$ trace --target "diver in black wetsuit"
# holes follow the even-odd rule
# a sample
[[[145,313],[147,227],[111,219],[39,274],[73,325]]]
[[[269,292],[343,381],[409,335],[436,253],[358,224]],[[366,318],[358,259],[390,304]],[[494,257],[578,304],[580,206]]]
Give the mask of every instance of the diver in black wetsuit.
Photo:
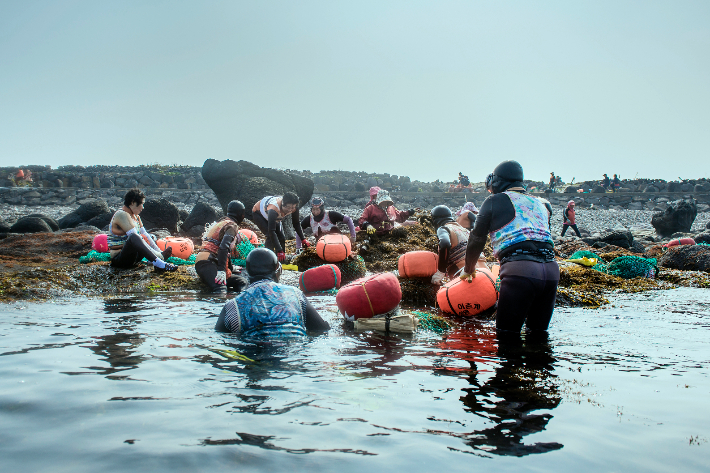
[[[465,267],[461,279],[475,278],[475,265],[489,235],[495,255],[501,264],[500,273],[501,285],[497,312],[496,325],[497,330],[519,332],[524,324],[528,330],[547,330],[554,308],[559,280],[559,268],[554,257],[554,247],[550,231],[551,206],[548,202],[528,194],[523,187],[523,168],[515,161],[505,161],[497,166],[486,182],[492,194],[483,202],[468,241]]]

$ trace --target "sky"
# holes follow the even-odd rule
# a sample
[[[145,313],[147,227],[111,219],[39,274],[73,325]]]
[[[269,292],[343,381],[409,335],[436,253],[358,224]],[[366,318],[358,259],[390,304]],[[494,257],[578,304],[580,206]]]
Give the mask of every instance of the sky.
[[[519,160],[528,179],[547,180],[552,170],[567,182],[601,178],[602,173],[619,173],[622,178],[710,178],[710,1],[581,1],[447,1],[339,1],[240,1],[118,0],[84,1],[0,0],[0,165],[136,165],[157,163],[201,166],[207,158],[242,160],[273,168],[386,172],[424,181],[455,179],[459,171],[480,182],[501,160]]]

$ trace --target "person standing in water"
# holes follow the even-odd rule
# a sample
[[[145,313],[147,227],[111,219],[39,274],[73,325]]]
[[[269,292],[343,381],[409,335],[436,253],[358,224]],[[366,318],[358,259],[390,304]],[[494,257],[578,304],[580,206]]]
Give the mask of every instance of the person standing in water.
[[[528,194],[523,186],[523,167],[517,161],[504,161],[497,166],[487,182],[492,193],[482,204],[473,229],[469,237],[464,270],[461,279],[469,281],[475,276],[475,265],[489,236],[496,257],[501,264],[499,275],[501,282],[495,328],[503,332],[520,332],[524,324],[529,331],[547,331],[554,308],[560,274],[555,258],[553,241],[550,230],[551,207],[549,203]]]
[[[340,222],[347,224],[350,232],[350,241],[355,244],[356,236],[355,227],[351,218],[336,211],[327,211],[325,207],[325,202],[323,198],[319,197],[314,197],[311,201],[311,214],[303,219],[300,225],[302,229],[312,228],[314,237],[317,239],[326,234],[335,233],[341,233],[337,225]],[[296,241],[296,246],[298,250],[303,246],[309,246],[307,239],[302,241],[298,235]]]

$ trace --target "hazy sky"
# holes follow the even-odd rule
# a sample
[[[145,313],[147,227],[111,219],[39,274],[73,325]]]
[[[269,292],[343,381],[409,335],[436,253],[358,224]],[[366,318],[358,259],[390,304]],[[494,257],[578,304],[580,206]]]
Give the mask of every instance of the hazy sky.
[[[503,159],[516,159],[524,165],[527,179],[547,179],[551,170],[568,180],[598,179],[604,171],[631,177],[710,177],[710,1],[444,1],[297,1],[142,1],[110,0],[71,1],[0,0],[0,165],[39,164],[201,164],[207,159],[244,159],[266,167],[319,170],[336,169],[404,174],[419,180],[453,180],[460,170],[479,182]]]

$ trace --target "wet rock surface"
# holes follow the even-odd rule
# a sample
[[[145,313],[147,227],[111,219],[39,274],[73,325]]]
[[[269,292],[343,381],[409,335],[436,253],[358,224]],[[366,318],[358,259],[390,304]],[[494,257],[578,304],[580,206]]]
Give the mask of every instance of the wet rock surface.
[[[179,210],[176,205],[164,198],[158,199],[149,199],[145,201],[143,210],[140,215],[141,220],[146,230],[151,231],[155,229],[166,228],[172,235],[178,231],[179,217]]]
[[[59,227],[63,229],[76,227],[82,223],[87,222],[93,218],[103,214],[110,213],[110,209],[106,201],[99,199],[91,199],[91,200],[82,204],[75,210],[66,215],[59,220]]]
[[[666,267],[680,270],[703,271],[710,271],[710,246],[702,245],[683,245],[669,248],[658,260],[659,264]]]

